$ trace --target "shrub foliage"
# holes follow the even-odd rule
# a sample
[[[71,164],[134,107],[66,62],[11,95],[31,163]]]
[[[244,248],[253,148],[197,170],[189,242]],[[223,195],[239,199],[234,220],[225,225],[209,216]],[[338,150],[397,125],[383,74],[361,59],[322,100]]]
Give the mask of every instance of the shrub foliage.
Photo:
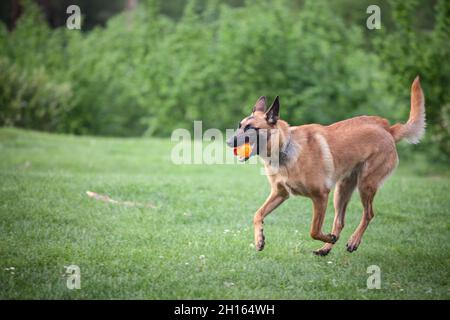
[[[427,116],[432,136],[428,137],[437,144],[443,154],[450,154],[449,139],[449,62],[449,19],[448,1],[438,0],[435,9],[435,22],[431,31],[412,26],[418,2],[393,1],[390,7],[390,28],[368,32],[364,24],[346,21],[327,0],[308,0],[299,8],[287,0],[249,1],[242,7],[231,7],[219,1],[189,1],[181,18],[175,20],[160,14],[158,1],[141,1],[137,10],[124,12],[110,19],[105,27],[98,27],[86,33],[62,28],[50,29],[42,18],[40,10],[31,2],[26,2],[24,12],[14,30],[10,32],[0,24],[0,123],[40,129],[85,134],[132,136],[146,134],[167,136],[175,128],[192,128],[192,120],[203,120],[204,127],[232,128],[260,95],[281,96],[282,116],[294,124],[317,122],[325,124],[358,114],[379,114],[393,121],[406,120],[409,110],[409,87],[416,74],[421,75],[428,102]]]

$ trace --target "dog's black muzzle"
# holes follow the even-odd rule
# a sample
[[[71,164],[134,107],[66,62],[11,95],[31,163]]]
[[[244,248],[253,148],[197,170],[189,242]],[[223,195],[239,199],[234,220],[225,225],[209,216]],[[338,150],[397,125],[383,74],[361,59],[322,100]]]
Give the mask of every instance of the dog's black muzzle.
[[[250,138],[248,136],[244,135],[235,135],[233,136],[226,141],[227,145],[232,148],[235,148],[249,142],[250,140]]]
[[[241,129],[236,130],[234,136],[230,137],[226,142],[229,147],[234,148],[238,147],[246,143],[254,144],[258,144],[257,143],[259,139],[259,134],[258,129],[252,127],[245,130]]]
[[[226,143],[231,148],[236,148],[246,143],[250,144],[252,148],[252,151],[249,157],[245,158],[240,161],[246,161],[252,156],[259,154],[259,133],[258,129],[254,128],[249,128],[245,130],[239,128],[235,133],[235,135],[228,139]]]

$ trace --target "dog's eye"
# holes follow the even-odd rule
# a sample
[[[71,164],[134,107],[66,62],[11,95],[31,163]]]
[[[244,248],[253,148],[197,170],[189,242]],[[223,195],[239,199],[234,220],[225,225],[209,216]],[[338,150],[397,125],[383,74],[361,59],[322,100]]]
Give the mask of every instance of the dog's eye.
[[[258,129],[254,127],[253,126],[249,124],[244,128],[244,132],[251,129],[256,130]]]

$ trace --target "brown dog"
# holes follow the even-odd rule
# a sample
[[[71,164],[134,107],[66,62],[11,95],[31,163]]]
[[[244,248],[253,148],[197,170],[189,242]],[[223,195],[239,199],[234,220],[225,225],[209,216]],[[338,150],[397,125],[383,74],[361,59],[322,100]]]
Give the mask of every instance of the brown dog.
[[[312,238],[327,243],[320,249],[313,252],[319,255],[325,255],[329,253],[333,245],[337,241],[344,226],[346,208],[354,189],[358,187],[363,207],[361,222],[347,243],[347,251],[354,252],[360,244],[363,234],[374,215],[372,204],[377,190],[396,167],[399,162],[395,143],[405,138],[409,143],[418,143],[425,131],[425,115],[424,96],[417,76],[412,85],[411,92],[411,106],[410,117],[406,124],[397,124],[390,126],[388,120],[375,116],[361,116],[338,122],[328,126],[313,124],[291,127],[284,121],[279,119],[279,97],[266,112],[266,100],[263,96],[257,101],[250,116],[243,119],[234,135],[226,143],[235,148],[247,142],[254,147],[250,155],[242,160],[246,160],[257,153],[264,159],[265,167],[271,187],[271,193],[254,217],[254,225],[255,247],[259,251],[264,249],[263,219],[291,195],[298,195],[310,197],[313,203],[313,214],[310,234]],[[330,191],[335,186],[334,200],[335,214],[332,231],[329,235],[321,232]],[[278,167],[274,167],[271,160],[275,152],[278,157]],[[259,152],[264,148],[264,156]]]

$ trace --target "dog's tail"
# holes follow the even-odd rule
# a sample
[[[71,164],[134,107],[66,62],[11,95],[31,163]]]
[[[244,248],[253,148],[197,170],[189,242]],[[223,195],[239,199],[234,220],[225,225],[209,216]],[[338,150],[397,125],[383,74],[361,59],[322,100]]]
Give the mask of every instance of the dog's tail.
[[[399,123],[394,125],[390,127],[390,132],[394,138],[395,141],[398,142],[404,138],[410,143],[415,144],[419,143],[425,132],[425,128],[426,124],[425,119],[425,100],[423,92],[420,83],[419,76],[417,76],[414,81],[411,88],[411,108],[409,118],[406,124]]]

